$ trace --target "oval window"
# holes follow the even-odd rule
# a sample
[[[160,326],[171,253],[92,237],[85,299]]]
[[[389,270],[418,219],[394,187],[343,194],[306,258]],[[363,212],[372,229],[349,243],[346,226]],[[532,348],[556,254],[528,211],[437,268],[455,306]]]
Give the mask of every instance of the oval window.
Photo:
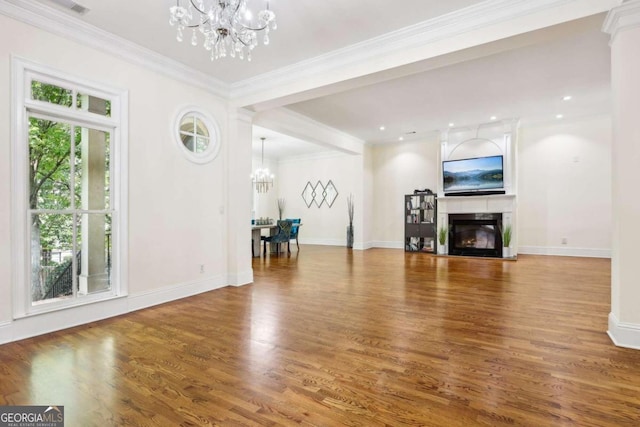
[[[196,163],[203,163],[211,161],[216,157],[220,146],[219,129],[214,119],[203,111],[194,107],[190,107],[182,110],[177,116],[176,125],[176,139],[181,149],[185,154],[188,159]]]

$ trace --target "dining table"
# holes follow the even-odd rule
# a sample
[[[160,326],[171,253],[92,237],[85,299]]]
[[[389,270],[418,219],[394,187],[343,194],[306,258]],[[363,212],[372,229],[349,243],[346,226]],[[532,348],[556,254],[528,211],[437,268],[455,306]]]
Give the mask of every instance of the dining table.
[[[266,224],[262,225],[252,225],[252,257],[260,257],[261,253],[261,237],[263,229],[269,229],[269,235],[271,236],[277,234],[278,226],[275,224]]]

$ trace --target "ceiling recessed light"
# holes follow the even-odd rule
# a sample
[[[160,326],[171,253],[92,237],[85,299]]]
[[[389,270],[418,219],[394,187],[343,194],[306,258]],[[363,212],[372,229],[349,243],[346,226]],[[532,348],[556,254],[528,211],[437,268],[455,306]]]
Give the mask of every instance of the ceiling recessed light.
[[[453,127],[455,124],[452,122],[451,121],[448,125],[449,127]]]
[[[492,116],[491,115],[490,120],[494,121],[497,120],[497,117],[495,116]]]
[[[557,114],[556,117],[558,119],[562,119],[564,117],[563,114]]]
[[[571,95],[567,95],[562,98],[563,100],[564,101],[568,101],[572,99],[572,96]]]
[[[380,131],[384,131],[385,130],[385,126],[380,126],[379,130],[380,128]]]
[[[397,139],[400,141],[403,141],[404,139],[405,138],[401,136]]]

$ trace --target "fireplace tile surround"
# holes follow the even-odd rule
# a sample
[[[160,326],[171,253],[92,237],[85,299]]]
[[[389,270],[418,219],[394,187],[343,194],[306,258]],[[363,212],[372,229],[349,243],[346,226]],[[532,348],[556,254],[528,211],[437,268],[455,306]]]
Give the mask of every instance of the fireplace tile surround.
[[[478,215],[478,217],[491,217],[500,218],[502,228],[511,224],[513,234],[510,253],[504,253],[500,247],[493,255],[478,255],[469,251],[463,254],[451,252],[452,242],[448,242],[446,253],[453,255],[461,255],[503,257],[512,257],[516,255],[517,239],[514,222],[516,207],[516,196],[513,194],[498,195],[460,196],[444,196],[438,198],[438,224],[451,224],[450,215],[464,215],[470,217],[476,214],[492,214],[490,215]],[[502,243],[501,236],[498,242]]]

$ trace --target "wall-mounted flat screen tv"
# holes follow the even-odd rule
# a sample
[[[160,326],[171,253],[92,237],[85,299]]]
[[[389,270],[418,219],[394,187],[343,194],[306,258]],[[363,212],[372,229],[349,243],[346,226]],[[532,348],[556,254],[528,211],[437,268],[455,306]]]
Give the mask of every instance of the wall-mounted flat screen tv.
[[[504,189],[503,170],[503,155],[494,156],[443,161],[443,185],[444,193],[452,195],[459,193],[468,193],[472,194],[479,193],[495,192]]]

